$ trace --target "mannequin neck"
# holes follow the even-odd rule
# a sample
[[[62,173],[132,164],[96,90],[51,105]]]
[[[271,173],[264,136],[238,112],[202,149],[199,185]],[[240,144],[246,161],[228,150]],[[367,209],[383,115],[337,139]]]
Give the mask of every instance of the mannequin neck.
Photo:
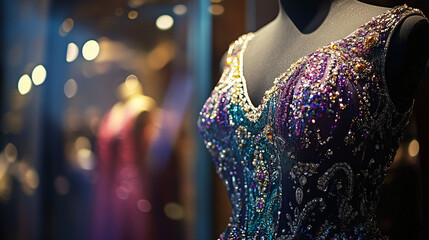
[[[331,10],[335,10],[335,8],[339,7],[346,3],[353,2],[357,0],[278,0],[279,4],[279,11],[278,18],[281,22],[283,19],[288,18],[296,27],[300,32],[306,34],[314,32],[321,25],[328,14]]]

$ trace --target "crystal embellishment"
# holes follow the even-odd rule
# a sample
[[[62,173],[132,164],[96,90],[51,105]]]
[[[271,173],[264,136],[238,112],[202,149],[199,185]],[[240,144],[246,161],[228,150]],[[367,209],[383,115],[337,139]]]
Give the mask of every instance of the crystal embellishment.
[[[245,34],[230,45],[223,74],[200,112],[198,126],[207,148],[212,156],[217,172],[225,184],[232,207],[231,217],[220,239],[366,239],[385,239],[378,229],[375,217],[378,189],[390,165],[411,113],[411,108],[405,112],[398,112],[390,98],[384,74],[384,65],[389,37],[399,22],[407,16],[414,14],[422,15],[421,11],[402,5],[394,8],[374,18],[344,38],[321,47],[314,52],[299,59],[273,81],[273,86],[265,92],[262,102],[256,107],[251,103],[247,91],[246,81],[243,75],[242,57],[248,43],[255,37],[253,33]]]

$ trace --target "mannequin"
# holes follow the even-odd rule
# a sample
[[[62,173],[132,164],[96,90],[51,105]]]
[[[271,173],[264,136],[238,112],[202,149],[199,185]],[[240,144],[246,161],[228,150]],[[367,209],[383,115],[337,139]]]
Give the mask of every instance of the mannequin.
[[[313,52],[319,48],[332,42],[345,37],[374,17],[383,13],[390,8],[387,8],[364,3],[357,0],[279,0],[279,14],[274,20],[256,32],[254,38],[249,43],[243,57],[243,73],[247,83],[248,94],[254,106],[258,106],[265,91],[271,87],[275,78],[285,71],[292,64],[301,57]],[[411,15],[398,25],[391,37],[386,58],[386,79],[390,95],[398,110],[405,111],[411,105],[420,79],[429,55],[429,23],[423,16]]]
[[[426,43],[429,24],[420,11],[406,6],[398,6],[392,9],[365,4],[356,0],[280,0],[280,12],[276,19],[256,33],[245,34],[230,45],[223,74],[201,110],[198,121],[198,126],[207,147],[213,158],[217,172],[224,182],[231,201],[232,215],[220,239],[385,239],[376,221],[376,209],[381,185],[405,131],[411,112],[406,109],[412,105],[413,92],[428,54]]]
[[[201,110],[198,121],[198,126],[207,147],[212,156],[217,172],[224,182],[231,201],[232,215],[219,239],[385,239],[376,221],[376,209],[381,185],[405,131],[411,112],[406,109],[412,105],[413,92],[428,54],[426,43],[429,24],[420,11],[406,6],[398,6],[392,9],[365,4],[356,0],[286,0],[279,2],[280,10],[277,18],[257,32],[243,35],[230,45],[223,74]]]
[[[121,127],[123,127],[126,118],[133,118],[144,111],[148,111],[153,110],[156,105],[155,101],[150,97],[143,94],[143,90],[141,84],[136,80],[127,80],[130,81],[136,81],[132,83],[136,86],[133,88],[128,88],[125,82],[119,85],[117,90],[120,101],[113,106],[111,112],[110,111],[111,119],[107,122],[109,131],[112,131],[112,134],[115,135],[119,132]]]
[[[94,206],[91,233],[90,239],[155,239],[153,215],[139,208],[142,199],[148,202],[153,202],[151,192],[148,165],[146,156],[148,143],[151,139],[151,130],[153,125],[150,120],[152,112],[156,109],[156,102],[151,97],[144,95],[142,87],[138,80],[134,79],[123,83],[118,86],[118,95],[120,99],[105,116],[100,125],[97,137],[97,183],[94,189]]]

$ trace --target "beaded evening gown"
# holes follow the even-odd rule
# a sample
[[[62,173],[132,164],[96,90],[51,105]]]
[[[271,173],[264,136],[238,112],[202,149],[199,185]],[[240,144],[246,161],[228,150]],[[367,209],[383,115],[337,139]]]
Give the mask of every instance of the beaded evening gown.
[[[384,239],[378,228],[375,218],[378,190],[391,163],[412,110],[402,113],[397,110],[389,96],[384,71],[387,44],[396,25],[411,14],[423,15],[419,10],[403,5],[394,8],[374,18],[344,38],[322,47],[292,64],[288,70],[275,79],[272,88],[267,90],[259,106],[253,106],[248,95],[242,71],[242,57],[248,43],[253,37],[252,33],[244,35],[230,45],[223,74],[201,111],[198,122],[199,129],[212,156],[218,173],[226,186],[232,207],[232,214],[230,221],[220,239]]]
[[[152,212],[145,211],[141,210],[141,204],[153,204],[153,197],[151,194],[149,173],[147,167],[147,159],[144,157],[147,151],[147,147],[149,140],[147,136],[149,121],[149,112],[143,112],[136,116],[130,112],[124,111],[124,119],[117,131],[112,130],[112,124],[114,117],[113,109],[106,114],[100,125],[97,137],[97,148],[98,164],[96,172],[97,174],[97,180],[93,190],[92,225],[90,235],[90,240],[114,240],[118,239],[125,240],[155,239],[154,226],[155,221]]]

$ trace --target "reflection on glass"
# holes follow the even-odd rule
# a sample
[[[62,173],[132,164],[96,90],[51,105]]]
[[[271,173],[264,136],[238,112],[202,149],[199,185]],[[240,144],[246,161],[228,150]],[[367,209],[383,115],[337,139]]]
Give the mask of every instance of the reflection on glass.
[[[32,80],[34,84],[35,85],[39,85],[43,83],[45,81],[47,74],[46,70],[43,65],[39,65],[35,67],[32,72]]]
[[[32,87],[32,83],[30,78],[27,74],[23,74],[25,75],[22,75],[18,82],[18,90],[22,96],[26,94],[30,91]]]
[[[69,43],[67,47],[66,60],[68,62],[72,62],[77,58],[79,51],[78,46],[74,43]]]
[[[82,54],[85,59],[89,61],[91,61],[93,60],[98,56],[100,49],[98,42],[94,40],[88,40],[84,45],[82,49]]]
[[[167,30],[171,28],[173,26],[174,22],[173,18],[171,16],[167,15],[163,15],[159,17],[158,17],[156,21],[156,26],[161,30]]]

